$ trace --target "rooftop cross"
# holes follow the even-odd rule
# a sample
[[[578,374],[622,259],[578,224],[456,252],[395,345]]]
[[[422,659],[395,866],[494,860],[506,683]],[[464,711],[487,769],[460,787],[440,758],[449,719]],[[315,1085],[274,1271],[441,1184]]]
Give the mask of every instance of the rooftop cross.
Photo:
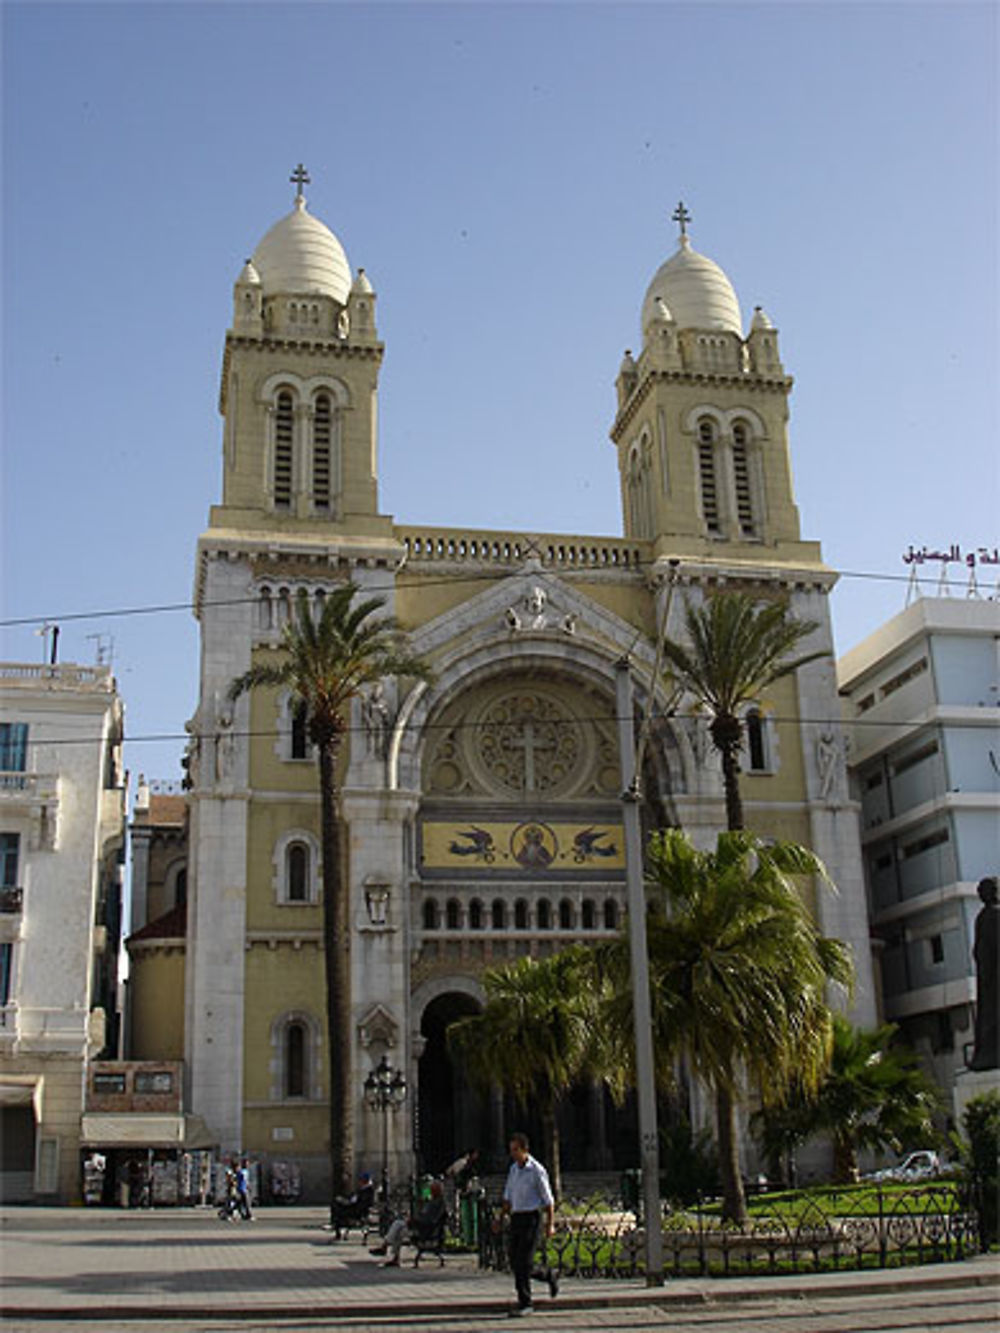
[[[687,235],[686,224],[691,221],[692,216],[688,210],[684,206],[683,202],[679,202],[672,216],[672,220],[679,223],[681,236],[683,237]]]
[[[303,185],[311,183],[311,179],[303,164],[299,163],[290,177],[290,182],[296,185],[296,199],[303,198]]]

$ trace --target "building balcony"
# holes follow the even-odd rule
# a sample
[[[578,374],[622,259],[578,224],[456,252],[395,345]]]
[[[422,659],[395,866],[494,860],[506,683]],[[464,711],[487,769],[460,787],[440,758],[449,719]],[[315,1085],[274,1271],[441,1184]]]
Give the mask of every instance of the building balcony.
[[[0,809],[8,811],[34,808],[41,804],[48,805],[58,800],[58,776],[54,774],[43,774],[19,771],[0,770]]]
[[[0,914],[7,915],[20,915],[23,910],[23,888],[18,886],[1,886],[0,891]]]

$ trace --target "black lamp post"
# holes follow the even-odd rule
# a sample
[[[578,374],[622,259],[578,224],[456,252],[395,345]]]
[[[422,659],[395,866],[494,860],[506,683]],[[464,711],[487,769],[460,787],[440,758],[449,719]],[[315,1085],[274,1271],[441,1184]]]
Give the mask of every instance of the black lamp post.
[[[382,1166],[381,1179],[382,1213],[385,1218],[389,1215],[388,1131],[390,1114],[396,1110],[405,1100],[407,1088],[405,1074],[393,1068],[384,1053],[378,1066],[369,1072],[364,1083],[364,1091],[367,1107],[382,1114]]]

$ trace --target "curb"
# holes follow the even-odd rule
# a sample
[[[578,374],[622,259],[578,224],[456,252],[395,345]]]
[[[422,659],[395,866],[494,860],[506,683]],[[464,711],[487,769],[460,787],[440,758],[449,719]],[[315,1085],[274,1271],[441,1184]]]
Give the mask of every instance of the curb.
[[[556,1303],[544,1299],[540,1307],[582,1311],[650,1306],[675,1308],[746,1304],[764,1300],[851,1297],[859,1294],[886,1295],[920,1288],[931,1291],[996,1287],[1000,1278],[1000,1265],[971,1272],[960,1263],[947,1273],[929,1271],[929,1266],[882,1270],[856,1271],[862,1282],[825,1284],[805,1289],[793,1282],[806,1274],[789,1275],[785,1278],[755,1278],[752,1286],[730,1286],[740,1279],[713,1278],[711,1289],[671,1290],[669,1283],[662,1287],[613,1291],[561,1293]],[[453,1298],[448,1300],[354,1303],[270,1303],[238,1307],[233,1305],[173,1304],[168,1307],[145,1305],[0,1306],[4,1320],[17,1318],[41,1321],[145,1322],[286,1320],[297,1318],[335,1318],[339,1324],[430,1317],[451,1319],[502,1316],[510,1310],[512,1300]],[[845,1270],[840,1276],[848,1278],[853,1270]]]

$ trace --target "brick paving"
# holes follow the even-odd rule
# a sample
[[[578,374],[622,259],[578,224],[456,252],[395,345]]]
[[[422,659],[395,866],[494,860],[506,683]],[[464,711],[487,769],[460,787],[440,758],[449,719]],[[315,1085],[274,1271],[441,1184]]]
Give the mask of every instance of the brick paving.
[[[0,1209],[2,1303],[5,1320],[96,1318],[108,1323],[187,1319],[259,1321],[330,1317],[359,1321],[393,1318],[422,1320],[431,1329],[460,1319],[504,1316],[511,1304],[512,1284],[508,1275],[479,1272],[473,1255],[448,1255],[443,1268],[430,1256],[415,1270],[406,1260],[400,1269],[384,1270],[355,1236],[337,1243],[323,1230],[323,1209],[301,1207],[259,1210],[253,1223],[224,1223],[212,1209],[135,1211],[21,1208]],[[567,1326],[592,1327],[601,1326],[602,1314],[631,1308],[672,1309],[678,1318],[683,1307],[810,1298],[882,1296],[892,1292],[996,1291],[1000,1268],[995,1254],[961,1262],[882,1272],[810,1274],[777,1278],[669,1279],[663,1288],[648,1289],[642,1280],[567,1279],[554,1306],[539,1292],[538,1311]]]

